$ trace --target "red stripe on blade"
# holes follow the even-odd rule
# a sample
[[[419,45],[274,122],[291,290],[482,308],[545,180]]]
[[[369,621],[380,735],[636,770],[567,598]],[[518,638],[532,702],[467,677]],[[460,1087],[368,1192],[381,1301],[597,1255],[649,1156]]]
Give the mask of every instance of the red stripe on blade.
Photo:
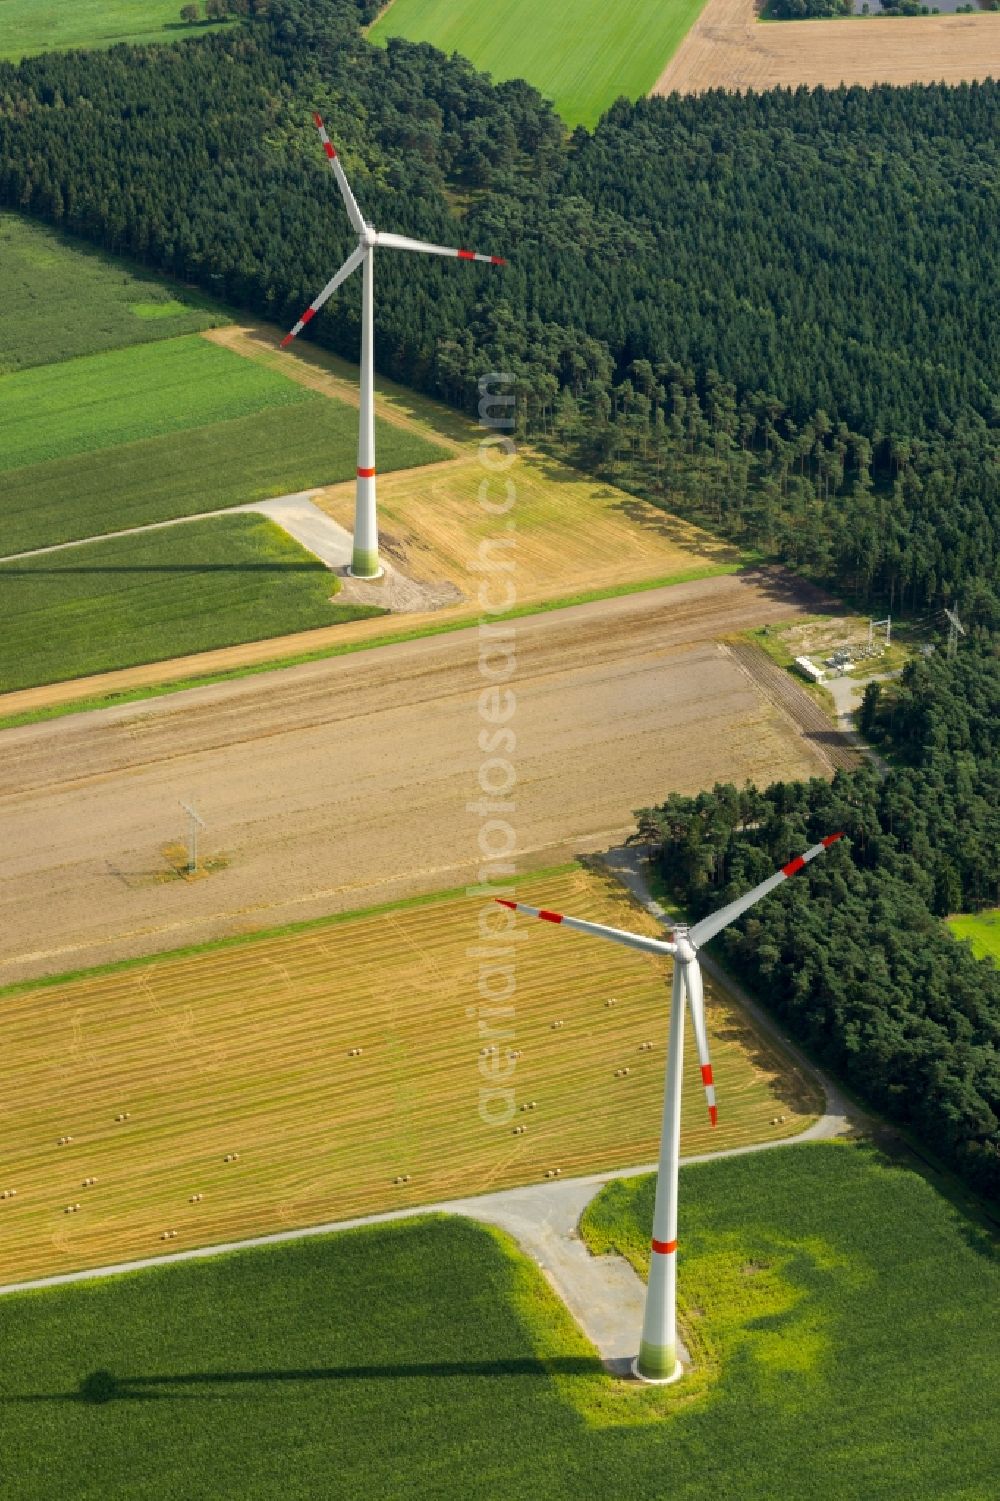
[[[677,1250],[677,1239],[667,1242],[659,1241],[653,1238],[651,1244],[653,1251],[662,1254],[671,1254]]]
[[[563,920],[563,915],[544,909],[539,911],[538,915],[540,919],[555,923],[561,923]]]
[[[838,832],[824,838],[821,842],[825,849],[844,837],[843,832]]]
[[[717,1126],[717,1106],[711,1105],[709,1109],[710,1122],[713,1128]]]
[[[806,862],[800,855],[782,867],[782,874],[788,877],[792,876],[804,867]]]
[[[332,160],[336,157],[336,152],[332,144],[327,139],[324,143],[324,150],[329,159]]]
[[[367,468],[357,467],[357,476],[367,478],[376,476],[376,468]]]
[[[323,129],[323,121],[321,117],[318,113],[314,112],[313,117],[314,122],[318,129]]]
[[[517,910],[517,904],[518,903],[503,899],[495,898],[494,901],[498,904],[512,910]]]
[[[506,265],[507,261],[503,258],[498,256],[491,256],[490,259],[491,263],[495,265]]]
[[[710,1087],[713,1083],[712,1065],[701,1065],[701,1075],[703,1084]]]
[[[302,324],[308,323],[315,316],[316,310],[314,307],[310,306],[303,314],[301,320]]]
[[[459,249],[457,252],[458,257],[463,259],[474,260],[475,258],[475,253],[465,249]]]
[[[287,334],[281,341],[280,347],[284,348],[292,341],[295,336],[294,331]]]

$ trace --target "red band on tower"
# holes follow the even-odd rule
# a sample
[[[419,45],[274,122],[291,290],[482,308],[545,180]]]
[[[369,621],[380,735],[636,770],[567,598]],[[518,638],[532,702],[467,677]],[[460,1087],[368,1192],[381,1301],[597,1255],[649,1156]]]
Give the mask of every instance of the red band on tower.
[[[678,1244],[676,1239],[668,1242],[659,1241],[654,1238],[651,1242],[652,1250],[660,1254],[671,1254],[675,1252]]]
[[[357,476],[365,478],[375,477],[376,473],[376,468],[367,468],[357,467]]]

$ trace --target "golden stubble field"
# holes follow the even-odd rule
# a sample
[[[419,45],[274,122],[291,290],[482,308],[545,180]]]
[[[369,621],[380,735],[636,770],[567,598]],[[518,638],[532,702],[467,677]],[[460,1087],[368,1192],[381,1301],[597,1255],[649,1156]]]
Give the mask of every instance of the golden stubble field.
[[[0,1005],[0,1190],[17,1189],[16,1197],[0,1200],[0,1281],[6,1282],[540,1180],[554,1166],[569,1174],[649,1162],[657,1151],[667,1013],[666,964],[519,918],[512,938],[501,930],[508,917],[484,898],[447,896],[209,952],[4,994]],[[795,1134],[820,1107],[816,1091],[715,991],[709,991],[709,1023],[720,1102],[720,1128],[711,1132],[693,1055],[684,1094],[686,1154]],[[654,932],[657,926],[609,878],[576,867],[520,883],[525,900]],[[514,947],[513,1015],[480,1011],[480,965]],[[508,1077],[498,1083],[480,1049],[491,1046],[518,1053]],[[480,1114],[506,1115],[507,1101],[481,1090],[512,1089],[512,1118],[489,1125]]]
[[[1000,75],[1000,15],[987,13],[917,17],[873,17],[764,23],[757,21],[758,0],[710,0],[652,90],[656,94],[699,93],[712,88],[765,90],[775,87],[894,84],[940,81],[951,84]]]

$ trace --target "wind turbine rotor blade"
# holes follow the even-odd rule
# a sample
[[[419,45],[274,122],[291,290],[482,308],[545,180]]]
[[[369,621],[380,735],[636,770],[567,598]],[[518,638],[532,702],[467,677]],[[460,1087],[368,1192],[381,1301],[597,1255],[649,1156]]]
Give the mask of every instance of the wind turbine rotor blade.
[[[461,248],[446,247],[391,233],[377,232],[377,245],[386,247],[428,254],[482,262],[495,265],[507,265],[506,259],[496,256],[488,255]]]
[[[695,924],[689,930],[688,937],[695,946],[700,946],[728,926],[741,915],[844,836],[839,832],[826,837],[822,841],[788,863],[772,876],[733,902]]]
[[[336,151],[330,140],[321,117],[315,112],[313,118],[318,131],[327,157],[344,201],[351,223],[359,235],[363,235],[367,227],[356,202]]]
[[[703,987],[700,967],[696,958],[682,965],[684,983],[688,998],[699,1059],[702,1082],[705,1090],[710,1122],[714,1128],[717,1124],[717,1110],[713,1075],[709,1051],[705,1018]]]
[[[676,953],[676,945],[670,942],[650,938],[614,928],[581,920],[543,909],[537,909],[525,904],[494,898],[498,904],[507,908],[590,935],[600,937],[627,947],[660,955]]]
[[[295,338],[340,285],[354,272],[364,259],[365,250],[363,246],[358,246],[309,306],[299,320],[281,342],[281,347],[285,347]]]

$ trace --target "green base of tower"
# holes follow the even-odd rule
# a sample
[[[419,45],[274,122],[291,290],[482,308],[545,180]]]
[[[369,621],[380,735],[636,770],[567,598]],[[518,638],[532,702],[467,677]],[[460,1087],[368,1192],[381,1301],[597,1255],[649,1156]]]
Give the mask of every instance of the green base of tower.
[[[677,1359],[674,1348],[649,1345],[643,1341],[638,1356],[633,1365],[634,1373],[638,1379],[659,1384],[670,1384],[680,1379],[683,1374],[683,1367]]]
[[[366,552],[354,551],[349,572],[351,576],[363,579],[374,579],[382,576],[384,571],[380,564],[378,551]]]

